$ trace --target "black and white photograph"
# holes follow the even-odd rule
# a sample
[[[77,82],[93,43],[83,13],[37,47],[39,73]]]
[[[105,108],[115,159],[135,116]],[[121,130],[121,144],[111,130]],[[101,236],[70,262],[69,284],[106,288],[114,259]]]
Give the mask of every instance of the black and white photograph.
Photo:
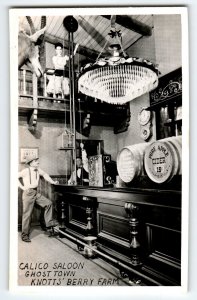
[[[9,11],[10,32],[11,124],[11,163],[10,236],[10,290],[31,291],[52,287],[58,291],[69,287],[121,287],[129,289],[131,296],[134,289],[140,289],[144,287],[187,290],[188,282],[188,270],[189,144],[189,73],[188,50],[188,11],[186,7],[153,7],[149,7],[61,8],[14,8]]]

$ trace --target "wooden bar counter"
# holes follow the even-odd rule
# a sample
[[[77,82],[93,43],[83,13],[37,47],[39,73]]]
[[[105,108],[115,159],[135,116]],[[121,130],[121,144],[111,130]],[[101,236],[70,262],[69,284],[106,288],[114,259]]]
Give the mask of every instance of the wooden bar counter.
[[[119,262],[119,268],[122,276],[128,276],[132,282],[144,285],[180,285],[181,263],[181,191],[154,189],[126,188],[104,188],[58,185],[54,187],[57,197],[58,217],[66,232],[77,239],[84,241],[89,236],[95,237],[97,249],[101,252]]]

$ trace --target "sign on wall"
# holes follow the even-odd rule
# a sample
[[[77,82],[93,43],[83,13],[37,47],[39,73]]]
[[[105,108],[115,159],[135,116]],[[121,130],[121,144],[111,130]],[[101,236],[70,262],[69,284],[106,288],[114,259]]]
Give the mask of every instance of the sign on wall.
[[[27,147],[25,148],[20,148],[20,161],[21,163],[25,163],[28,157],[33,157],[37,158],[38,157],[38,153],[39,151],[38,147],[32,148]]]

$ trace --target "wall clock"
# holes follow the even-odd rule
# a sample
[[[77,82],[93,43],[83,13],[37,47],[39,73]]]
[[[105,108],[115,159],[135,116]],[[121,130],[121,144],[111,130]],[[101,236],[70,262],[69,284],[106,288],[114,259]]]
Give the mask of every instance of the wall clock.
[[[151,117],[151,111],[146,110],[146,108],[142,108],[140,112],[138,114],[138,120],[139,124],[143,126],[145,125],[150,121]]]

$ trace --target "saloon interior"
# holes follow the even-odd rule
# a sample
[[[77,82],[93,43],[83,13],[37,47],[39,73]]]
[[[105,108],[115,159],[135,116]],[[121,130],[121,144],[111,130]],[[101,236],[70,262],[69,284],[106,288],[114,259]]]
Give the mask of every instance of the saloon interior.
[[[19,151],[19,171],[25,167],[25,158],[32,153],[38,153],[41,167],[59,184],[51,185],[41,178],[39,184],[39,190],[53,202],[54,214],[59,223],[52,232],[41,231],[40,218],[42,210],[35,208],[32,215],[31,230],[31,243],[23,243],[20,238],[22,219],[22,190],[18,190],[18,229],[19,233],[18,250],[19,264],[24,261],[35,269],[35,263],[60,264],[58,271],[62,271],[63,266],[75,265],[78,271],[73,282],[67,274],[66,280],[59,274],[59,281],[53,281],[53,285],[110,285],[181,286],[181,196],[182,184],[181,180],[182,146],[182,95],[181,14],[138,15],[98,15],[20,16],[19,21],[19,29],[26,37],[34,35],[34,39],[27,39],[32,43],[23,45],[19,43],[19,65],[18,77]],[[63,56],[67,55],[68,59],[61,75],[57,74],[52,61],[57,43],[63,44]],[[21,267],[18,277],[19,285],[51,285],[52,281],[47,281],[40,274],[42,281],[30,280]],[[67,77],[67,92],[62,88],[61,93],[48,92],[48,83],[58,77],[63,81]],[[77,158],[82,160],[81,168],[86,166],[86,178],[82,171],[80,180],[78,180]],[[34,49],[39,52],[39,67],[32,58]]]

